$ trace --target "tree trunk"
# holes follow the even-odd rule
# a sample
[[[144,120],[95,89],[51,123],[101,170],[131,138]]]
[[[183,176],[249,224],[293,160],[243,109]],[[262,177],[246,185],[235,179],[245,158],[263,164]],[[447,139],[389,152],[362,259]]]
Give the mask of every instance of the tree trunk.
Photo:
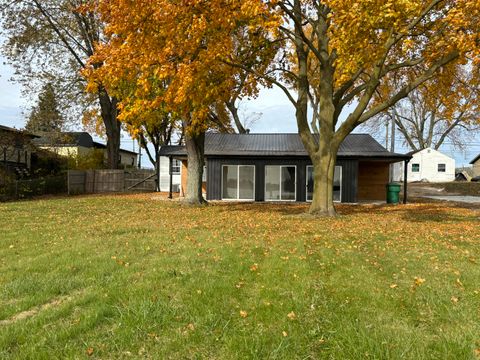
[[[107,139],[107,167],[110,169],[117,169],[120,164],[120,146],[121,124],[116,117],[118,116],[117,101],[115,98],[111,98],[104,89],[100,89],[98,93],[101,111],[101,116],[105,127]]]
[[[185,202],[192,205],[199,205],[207,202],[203,199],[202,190],[202,179],[204,163],[204,150],[205,132],[200,133],[202,134],[194,135],[185,134],[185,141],[188,159],[188,169],[187,184]]]
[[[336,212],[333,201],[333,183],[337,151],[336,147],[327,148],[324,141],[321,141],[319,145],[319,155],[312,158],[314,173],[313,175],[314,179],[314,184],[313,199],[309,211],[310,214],[318,216],[335,216]]]

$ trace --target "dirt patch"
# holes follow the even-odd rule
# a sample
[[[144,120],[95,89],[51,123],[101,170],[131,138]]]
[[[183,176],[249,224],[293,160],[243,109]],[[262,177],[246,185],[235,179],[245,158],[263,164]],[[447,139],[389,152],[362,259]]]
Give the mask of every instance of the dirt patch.
[[[47,303],[37,306],[25,311],[16,314],[10,318],[4,320],[0,320],[0,325],[9,325],[36,315],[41,312],[48,309],[57,307],[63,304],[71,301],[85,291],[81,290],[71,294],[59,297],[53,299]]]
[[[448,183],[409,183],[408,187],[409,191],[409,195],[415,197],[419,196],[432,195],[437,195],[441,196],[446,195],[452,195],[475,196],[480,196],[480,182],[450,182]]]

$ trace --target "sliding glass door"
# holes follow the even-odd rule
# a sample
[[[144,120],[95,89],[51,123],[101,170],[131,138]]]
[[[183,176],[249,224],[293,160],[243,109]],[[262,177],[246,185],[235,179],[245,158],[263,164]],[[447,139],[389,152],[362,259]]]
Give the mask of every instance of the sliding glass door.
[[[265,200],[270,201],[296,201],[296,166],[265,166]]]
[[[333,201],[337,202],[341,202],[342,194],[342,166],[335,166],[334,176],[333,189]],[[313,166],[307,166],[307,171],[306,176],[307,180],[306,189],[307,196],[306,197],[307,201],[312,201],[313,197],[314,182],[313,175]]]
[[[255,166],[251,165],[223,165],[222,170],[222,199],[227,200],[255,200]]]

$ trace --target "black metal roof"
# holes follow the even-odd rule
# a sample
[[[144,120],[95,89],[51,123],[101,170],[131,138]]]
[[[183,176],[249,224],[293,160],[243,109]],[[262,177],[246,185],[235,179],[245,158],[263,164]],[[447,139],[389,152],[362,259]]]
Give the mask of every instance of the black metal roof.
[[[308,155],[298,134],[233,134],[207,133],[205,140],[205,156],[300,156],[304,157]],[[349,134],[341,145],[337,156],[346,157],[370,157],[390,159],[397,158],[400,160],[410,158],[411,156],[389,152],[381,145],[370,134]],[[186,150],[184,146],[163,146],[160,151],[161,156],[183,157],[187,155]]]

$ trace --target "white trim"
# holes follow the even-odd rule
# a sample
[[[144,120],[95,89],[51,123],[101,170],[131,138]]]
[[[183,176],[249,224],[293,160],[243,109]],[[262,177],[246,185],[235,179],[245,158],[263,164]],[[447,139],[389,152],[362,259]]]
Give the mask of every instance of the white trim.
[[[180,160],[176,159],[172,159],[172,165],[171,169],[172,169],[171,175],[181,175],[182,162]],[[174,166],[179,168],[179,171],[173,171]],[[174,163],[175,161],[177,165],[178,163],[178,166],[175,166]]]
[[[297,166],[295,165],[265,165],[264,170],[264,201],[267,202],[296,202],[297,200]],[[282,173],[281,168],[284,167],[294,167],[295,169],[295,198],[292,200],[286,200],[282,199]],[[267,182],[266,181],[266,168],[269,167],[280,167],[279,178],[279,199],[266,199],[266,191],[267,193],[266,186]]]
[[[340,200],[334,200],[334,202],[339,203],[343,202],[342,201],[343,193],[343,166],[339,165],[335,165],[335,168],[340,168]],[[308,199],[308,168],[312,168],[312,172],[313,170],[313,165],[307,165],[306,167],[306,171],[305,175],[306,179],[306,193],[305,191],[306,198],[306,202],[311,202],[314,200],[312,199]]]
[[[245,164],[247,165],[227,164],[222,164],[221,177],[221,200],[224,201],[255,201],[256,179],[256,167],[255,165],[251,165]],[[224,199],[223,196],[223,177],[224,175],[223,168],[228,166],[235,167],[237,167],[237,197],[233,199]],[[254,171],[253,172],[253,198],[247,199],[240,199],[239,196],[240,191],[239,187],[240,181],[240,167],[252,167]]]

